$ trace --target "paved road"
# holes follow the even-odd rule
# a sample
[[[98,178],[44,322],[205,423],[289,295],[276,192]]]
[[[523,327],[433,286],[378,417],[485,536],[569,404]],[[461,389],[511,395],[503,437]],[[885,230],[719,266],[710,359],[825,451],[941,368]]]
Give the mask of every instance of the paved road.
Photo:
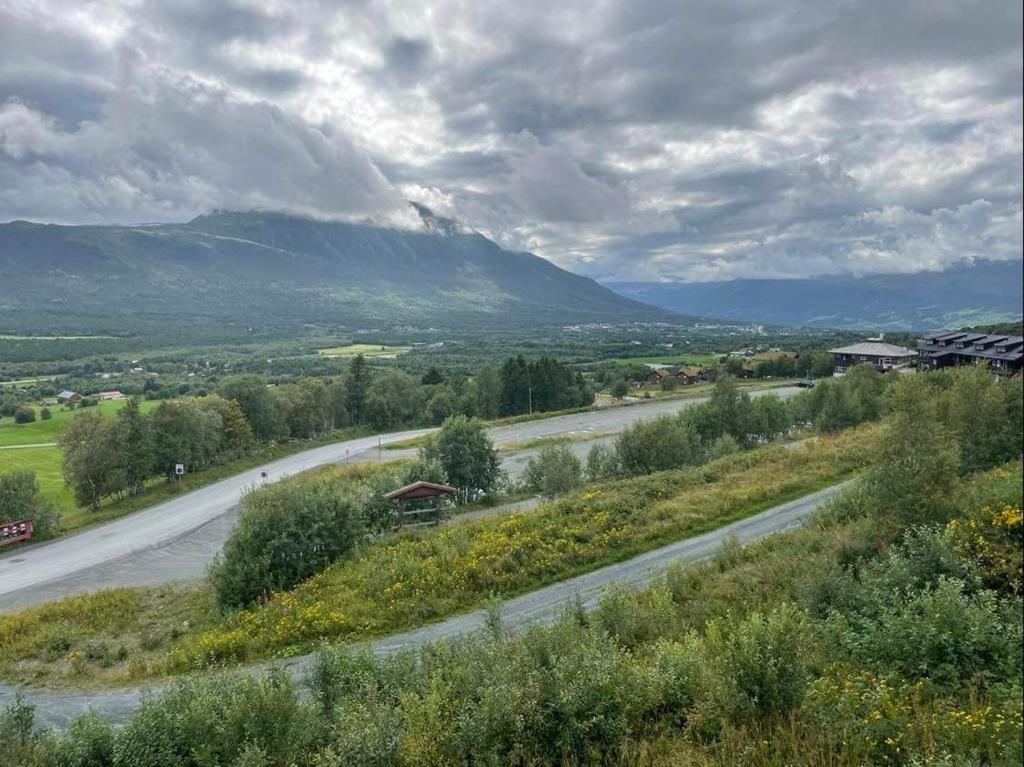
[[[200,577],[225,540],[237,516],[236,506],[242,493],[257,482],[260,469],[254,469],[66,538],[0,555],[0,611],[15,609],[55,598],[109,587],[146,585]],[[583,437],[619,432],[636,421],[681,409],[707,399],[702,397],[684,400],[659,400],[491,428],[488,433],[496,444],[513,446],[549,436]],[[341,462],[398,458],[412,451],[378,451],[377,445],[403,441],[432,431],[420,429],[341,442],[313,449],[265,464],[269,482],[319,466]],[[533,451],[525,450],[503,454],[503,465],[513,478],[520,475]],[[571,446],[582,457],[597,440],[585,440]],[[799,389],[788,387],[771,390],[783,398],[794,395]]]
[[[594,607],[609,586],[621,584],[640,589],[673,563],[688,564],[698,562],[714,555],[726,539],[733,538],[744,543],[798,526],[813,509],[848,483],[842,483],[775,507],[702,535],[662,547],[617,564],[611,565],[511,599],[503,604],[501,610],[503,625],[511,629],[518,629],[534,622],[552,622],[571,598],[578,597],[586,608]],[[0,683],[0,707],[7,705],[20,690],[27,701],[35,705],[38,724],[62,728],[75,716],[92,709],[115,722],[124,721],[138,706],[142,693],[141,689],[88,692],[42,692]],[[474,632],[482,626],[486,615],[485,610],[477,610],[417,629],[368,643],[374,653],[381,656]],[[308,655],[272,664],[286,668],[300,681],[312,657]],[[260,672],[271,664],[265,664],[249,670]]]

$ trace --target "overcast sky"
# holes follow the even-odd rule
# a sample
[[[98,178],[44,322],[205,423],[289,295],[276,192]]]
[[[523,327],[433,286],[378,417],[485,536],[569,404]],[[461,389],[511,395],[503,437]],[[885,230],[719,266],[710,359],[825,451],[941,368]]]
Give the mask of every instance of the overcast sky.
[[[1022,258],[1022,21],[1020,0],[749,1],[615,0],[451,0],[394,2],[305,0],[0,0],[0,221],[15,219],[84,223],[182,221],[208,209],[270,208],[411,227],[410,198],[456,218],[512,248],[531,250],[567,268],[605,279],[709,280],[736,277],[937,269],[964,257]]]

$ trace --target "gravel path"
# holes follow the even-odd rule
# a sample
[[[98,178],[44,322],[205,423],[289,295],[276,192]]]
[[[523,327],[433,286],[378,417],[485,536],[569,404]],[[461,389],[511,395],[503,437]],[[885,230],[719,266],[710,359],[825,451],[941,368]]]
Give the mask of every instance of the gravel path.
[[[577,596],[586,608],[593,607],[610,585],[621,584],[640,589],[673,563],[695,563],[713,556],[730,537],[744,543],[799,526],[812,509],[849,483],[844,482],[797,499],[707,533],[656,549],[623,562],[598,569],[508,600],[500,607],[504,626],[517,629],[534,622],[551,622],[571,599]],[[91,708],[114,722],[124,721],[138,706],[143,690],[135,689],[87,692],[49,692],[21,689],[26,701],[35,705],[38,724],[61,728],[73,718]],[[480,629],[486,617],[485,610],[476,610],[430,625],[368,643],[375,654],[386,655],[404,649],[420,647],[436,641],[456,637]],[[300,680],[312,656],[308,655],[273,664],[283,667]],[[16,686],[0,683],[0,707],[7,705],[20,690]],[[256,671],[266,668],[268,663],[250,669]]]

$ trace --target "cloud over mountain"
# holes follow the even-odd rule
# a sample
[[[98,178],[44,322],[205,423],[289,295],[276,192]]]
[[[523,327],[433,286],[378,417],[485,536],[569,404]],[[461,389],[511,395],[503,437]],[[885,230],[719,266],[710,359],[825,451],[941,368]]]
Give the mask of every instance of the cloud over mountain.
[[[515,248],[529,248],[567,267],[605,278],[697,280],[938,269],[965,257],[1021,258],[1022,98],[1021,4],[1007,0],[885,2],[611,0],[607,2],[432,2],[293,0],[107,0],[70,6],[58,0],[0,0],[0,217],[76,222],[175,221],[208,209],[259,207],[411,225],[405,197],[422,201]]]

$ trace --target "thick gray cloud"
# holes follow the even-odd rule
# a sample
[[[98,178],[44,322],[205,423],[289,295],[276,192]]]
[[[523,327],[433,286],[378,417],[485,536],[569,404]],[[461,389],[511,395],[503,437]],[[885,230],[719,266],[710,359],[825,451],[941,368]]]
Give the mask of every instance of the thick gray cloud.
[[[428,5],[390,0],[102,0],[70,6],[60,0],[0,0],[0,217],[68,221],[174,220],[214,207],[266,207],[411,225],[402,199],[421,201],[513,247],[533,250],[569,268],[606,278],[702,280],[754,275],[799,277],[823,273],[939,269],[964,257],[1021,258],[1022,180],[1021,3],[1008,0],[827,1],[823,0],[613,0],[572,2],[439,0]]]

